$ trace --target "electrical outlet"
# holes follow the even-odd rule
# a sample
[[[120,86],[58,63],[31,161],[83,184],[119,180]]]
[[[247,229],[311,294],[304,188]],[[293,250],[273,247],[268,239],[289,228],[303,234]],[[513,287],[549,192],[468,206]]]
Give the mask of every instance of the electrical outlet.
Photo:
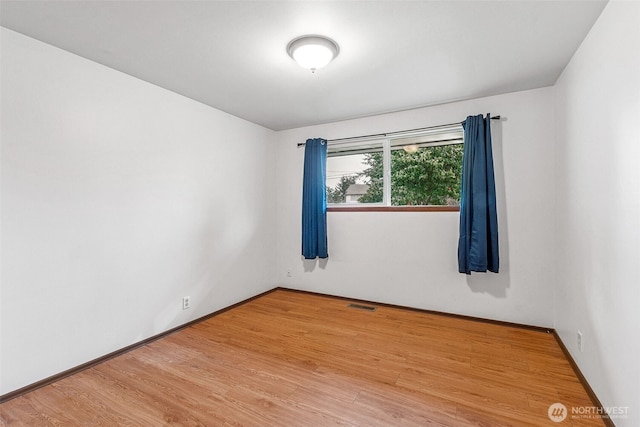
[[[289,278],[293,277],[292,276],[292,272],[291,270],[287,270],[286,276]]]
[[[191,305],[190,304],[190,297],[188,296],[184,296],[182,300],[182,306],[183,310],[189,309]]]
[[[583,350],[583,336],[582,334],[578,329],[577,334],[577,343],[578,349],[581,353]]]

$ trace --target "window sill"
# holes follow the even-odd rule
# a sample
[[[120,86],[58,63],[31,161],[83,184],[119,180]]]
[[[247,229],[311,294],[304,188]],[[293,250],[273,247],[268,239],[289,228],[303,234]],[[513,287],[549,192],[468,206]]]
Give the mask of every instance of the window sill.
[[[434,206],[355,206],[333,207],[328,207],[326,212],[459,212],[459,206],[438,206],[432,205]]]

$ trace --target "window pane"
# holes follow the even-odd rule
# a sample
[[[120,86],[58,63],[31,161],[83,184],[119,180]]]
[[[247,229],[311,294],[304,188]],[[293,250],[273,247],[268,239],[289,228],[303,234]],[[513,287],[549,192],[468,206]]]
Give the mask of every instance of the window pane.
[[[463,146],[462,144],[427,146],[420,144],[394,146],[391,153],[391,204],[395,206],[416,205],[459,205],[460,198]]]
[[[327,202],[332,204],[359,203],[381,203],[383,199],[382,188],[383,171],[381,146],[363,151],[359,150],[354,154],[347,154],[343,151],[338,153],[329,153],[327,161],[327,178],[326,182],[327,192]]]
[[[329,204],[381,204],[395,206],[459,206],[461,182],[463,147],[462,141],[463,133],[461,126],[455,125],[420,133],[412,131],[408,134],[387,139],[375,139],[339,142],[328,147],[327,172],[327,200]],[[388,183],[385,182],[384,176],[389,177]]]

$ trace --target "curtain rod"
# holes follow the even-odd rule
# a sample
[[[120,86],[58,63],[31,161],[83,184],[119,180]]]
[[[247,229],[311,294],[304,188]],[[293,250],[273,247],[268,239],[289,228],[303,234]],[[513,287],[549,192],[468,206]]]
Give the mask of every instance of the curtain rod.
[[[327,140],[327,143],[332,143],[355,139],[366,138],[380,137],[384,137],[410,132],[414,132],[434,129],[448,127],[458,125],[462,123],[460,122],[456,123],[453,123],[421,128],[399,131],[377,134],[363,135],[359,136],[349,137],[334,139]],[[492,120],[500,120],[502,116],[498,115],[490,118]],[[297,146],[300,147],[307,145],[304,142],[302,143],[298,143]]]

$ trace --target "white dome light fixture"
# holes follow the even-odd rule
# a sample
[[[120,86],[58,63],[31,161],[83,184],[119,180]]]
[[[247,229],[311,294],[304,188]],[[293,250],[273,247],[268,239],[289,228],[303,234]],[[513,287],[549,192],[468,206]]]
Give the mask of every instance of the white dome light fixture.
[[[287,46],[287,52],[299,65],[311,70],[313,74],[316,70],[325,66],[339,54],[339,47],[336,42],[326,37],[318,35],[306,35],[293,39]]]

